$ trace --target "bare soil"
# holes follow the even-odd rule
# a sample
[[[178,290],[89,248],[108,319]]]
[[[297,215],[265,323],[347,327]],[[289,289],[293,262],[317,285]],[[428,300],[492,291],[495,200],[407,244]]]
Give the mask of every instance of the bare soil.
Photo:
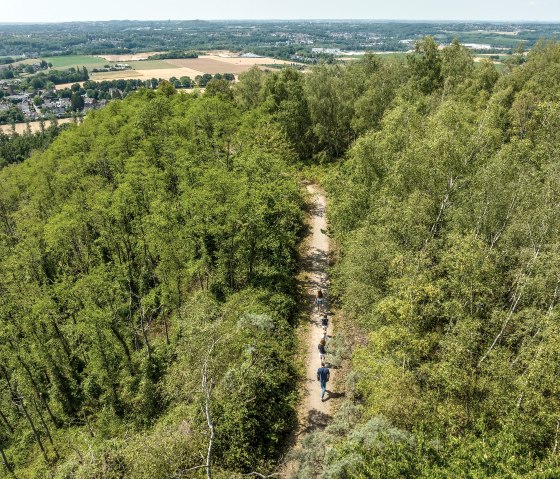
[[[15,126],[16,133],[21,134],[25,132],[27,128],[27,123],[17,123]],[[36,121],[32,122],[29,122],[29,127],[31,130],[31,132],[35,132],[40,131],[40,121]],[[0,128],[4,133],[9,134],[12,132],[12,125],[8,124],[9,125],[0,125]],[[72,118],[57,119],[58,124],[70,123],[74,121]],[[47,129],[51,123],[49,120],[45,120],[44,124]]]
[[[134,54],[100,55],[96,55],[99,57],[112,62],[125,62],[142,60],[146,60],[151,56],[162,52],[144,52],[142,53]]]

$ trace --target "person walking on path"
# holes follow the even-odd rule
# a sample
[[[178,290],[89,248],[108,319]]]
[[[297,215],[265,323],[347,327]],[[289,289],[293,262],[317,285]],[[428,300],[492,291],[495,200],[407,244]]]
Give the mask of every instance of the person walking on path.
[[[326,313],[324,313],[322,318],[321,321],[322,326],[323,330],[323,331],[326,335],[328,324],[328,318]]]
[[[323,302],[324,301],[323,297],[323,293],[321,289],[319,289],[317,293],[316,302],[319,312],[322,308]]]
[[[317,379],[320,383],[321,387],[321,400],[324,401],[324,395],[326,391],[327,382],[328,382],[330,377],[330,373],[329,368],[325,367],[322,363],[322,365],[317,371]]]
[[[323,363],[326,352],[325,346],[326,342],[325,339],[321,339],[319,344],[318,347],[319,355],[321,363],[322,364]]]

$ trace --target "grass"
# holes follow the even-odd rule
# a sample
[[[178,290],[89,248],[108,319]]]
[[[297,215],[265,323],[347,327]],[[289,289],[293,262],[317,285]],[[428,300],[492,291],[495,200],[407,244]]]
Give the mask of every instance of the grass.
[[[374,51],[369,52],[384,58],[391,58],[406,59],[408,52],[390,52]],[[338,60],[342,60],[346,61],[351,60],[359,60],[364,58],[365,54],[358,54],[360,55],[345,56],[337,57]]]
[[[53,64],[53,68],[67,68],[79,66],[85,66],[89,69],[97,67],[97,68],[101,68],[105,65],[113,63],[98,57],[83,55],[66,55],[62,56],[48,57],[41,58]]]
[[[132,69],[137,70],[167,69],[178,68],[176,65],[160,60],[147,60],[143,61],[135,61],[123,62],[131,66]]]
[[[14,66],[17,65],[21,64],[28,65],[32,64],[38,61],[36,60],[38,59],[26,59],[18,61],[13,64]]]
[[[132,69],[139,70],[164,69],[179,68],[171,63],[167,63],[161,60],[132,61],[120,62],[109,61],[96,56],[86,55],[62,55],[64,56],[44,57],[39,59],[44,60],[52,64],[54,69],[64,69],[79,66],[85,66],[90,70],[94,68],[102,68],[106,65],[115,65],[118,63],[124,63],[130,65]],[[17,63],[23,63],[30,64],[35,63],[38,59],[26,59]]]

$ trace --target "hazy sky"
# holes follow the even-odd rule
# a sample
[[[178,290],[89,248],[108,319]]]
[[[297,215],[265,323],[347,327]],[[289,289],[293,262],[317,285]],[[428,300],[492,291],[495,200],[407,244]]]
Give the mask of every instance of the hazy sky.
[[[178,0],[25,0],[18,2],[11,0],[0,0],[0,22],[42,22],[86,20],[132,19],[136,20],[163,19],[370,19],[435,20],[481,20],[504,21],[517,20],[560,21],[560,0],[272,0],[198,0],[194,1]]]

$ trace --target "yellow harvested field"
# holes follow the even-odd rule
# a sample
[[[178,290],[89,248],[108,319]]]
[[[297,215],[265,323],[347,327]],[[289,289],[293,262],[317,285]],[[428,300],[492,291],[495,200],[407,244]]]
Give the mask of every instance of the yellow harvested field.
[[[170,68],[159,68],[141,69],[142,63],[135,63],[135,69],[119,71],[90,73],[90,80],[97,81],[124,79],[131,79],[148,80],[152,78],[160,78],[168,80],[172,77],[179,78],[183,76],[187,76],[194,80],[196,76],[205,74],[230,73],[237,75],[248,70],[255,65],[264,70],[267,65],[289,65],[293,62],[274,59],[269,57],[247,58],[242,58],[231,52],[223,51],[201,56],[191,59],[170,59],[158,61],[163,65],[167,64]],[[109,61],[131,62],[146,58],[158,52],[149,52],[135,55],[105,55],[101,57]],[[72,86],[71,84],[56,85],[57,90]]]
[[[112,62],[126,62],[131,61],[146,60],[150,56],[157,54],[162,52],[146,52],[142,53],[135,54],[101,55],[96,55],[99,57]]]
[[[199,72],[198,74],[202,74],[207,73],[211,74],[222,73],[229,73],[238,74],[246,71],[253,66],[273,65],[289,65],[290,62],[264,57],[260,58],[223,57],[216,55],[209,55],[207,56],[201,56],[195,59],[173,59],[165,60],[166,62],[179,67],[186,68]]]
[[[197,75],[201,75],[205,72],[202,72],[188,68],[171,68],[169,69],[145,70],[138,70],[141,72],[148,78],[157,78],[168,79],[172,77],[179,78],[183,76],[187,76],[194,80]]]
[[[269,65],[273,64],[282,65],[289,65],[294,63],[283,60],[279,60],[268,57],[250,58],[231,56],[213,55],[209,55],[198,58],[206,58],[218,60],[227,63],[238,65],[244,65],[250,67],[254,65]]]
[[[27,128],[27,123],[17,123],[15,126],[15,131],[20,134],[25,132]],[[28,122],[32,132],[40,131],[40,124],[39,120],[34,122]],[[0,125],[0,129],[5,133],[8,134],[12,132],[12,125]],[[62,119],[58,119],[58,124],[69,123],[75,121],[71,118],[66,118]],[[45,128],[49,127],[51,123],[48,119],[45,122]]]
[[[168,69],[129,70],[118,72],[104,72],[94,73],[90,75],[90,79],[94,81],[112,80],[119,79],[133,79],[148,80],[152,78],[160,79],[159,78],[168,80],[172,77],[179,78],[183,76],[188,76],[194,79],[196,75],[201,75],[201,72],[185,68],[170,68]]]
[[[146,79],[144,75],[140,71],[132,70],[122,70],[124,71],[104,72],[98,72],[90,74],[90,80],[95,81],[111,80],[124,79]]]
[[[61,90],[66,88],[70,88],[74,83],[63,83],[65,84],[61,84],[55,85],[55,89],[57,90]],[[83,85],[84,82],[75,82],[78,83],[81,85]]]

